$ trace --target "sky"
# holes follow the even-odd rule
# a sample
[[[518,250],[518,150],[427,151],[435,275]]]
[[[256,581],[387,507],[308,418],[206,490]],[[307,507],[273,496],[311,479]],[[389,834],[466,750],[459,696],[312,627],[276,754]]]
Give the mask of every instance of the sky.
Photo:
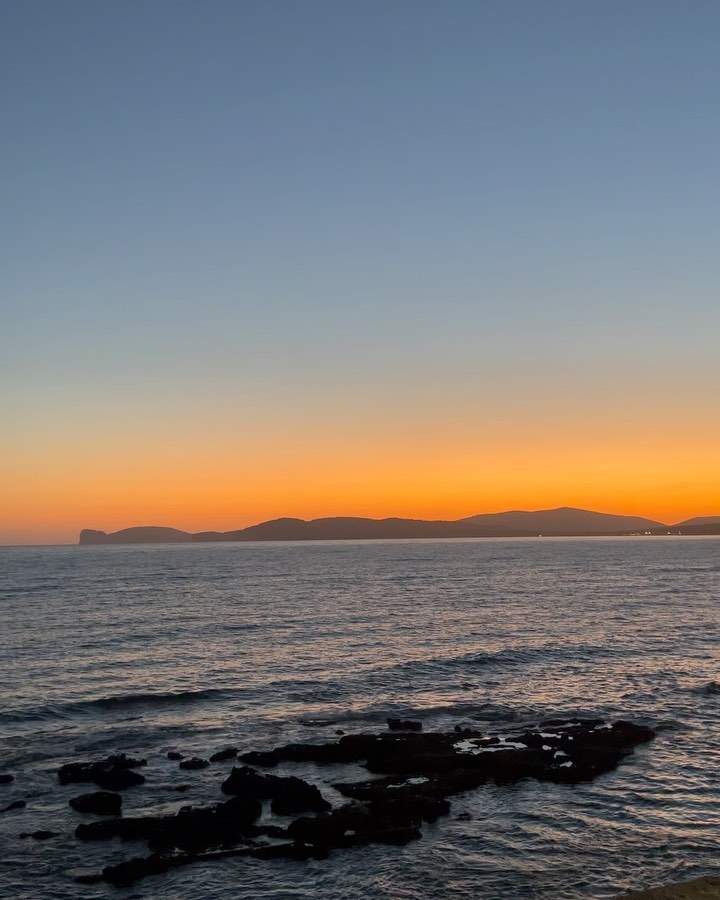
[[[720,5],[714,0],[142,0],[4,0],[0,9],[0,423],[0,543],[74,543],[82,527],[110,530],[141,524],[225,530],[280,516],[364,515],[452,518],[507,509],[576,506],[676,522],[691,516],[720,514]]]

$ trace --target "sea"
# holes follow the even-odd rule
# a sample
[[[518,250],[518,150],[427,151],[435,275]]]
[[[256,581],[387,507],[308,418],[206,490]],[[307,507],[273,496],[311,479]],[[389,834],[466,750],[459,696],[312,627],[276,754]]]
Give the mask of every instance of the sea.
[[[720,868],[720,539],[673,537],[591,539],[448,540],[29,547],[0,549],[0,771],[16,778],[0,789],[0,808],[24,799],[26,808],[0,812],[0,897],[27,900],[165,898],[241,900],[513,898],[610,898],[624,891],[714,873]],[[185,772],[166,757],[170,750],[205,757],[218,749],[265,750],[292,741],[336,741],[336,732],[383,731],[388,717],[417,718],[428,732],[466,725],[500,736],[555,715],[630,719],[654,727],[658,737],[592,783],[571,786],[524,781],[512,786],[489,785],[451,798],[452,810],[405,847],[364,846],[308,862],[235,858],[187,866],[124,888],[75,884],[74,877],[147,852],[143,843],[80,843],[73,834],[78,822],[92,819],[70,809],[67,799],[94,787],[58,784],[57,769],[62,763],[99,759],[118,751],[147,758],[146,784],[124,791],[125,815],[163,812],[224,799],[219,787],[233,763],[217,763],[200,772]],[[331,803],[341,802],[331,783],[368,775],[360,767],[320,767],[307,762],[282,768],[316,783]],[[38,828],[57,832],[47,841],[19,837]]]

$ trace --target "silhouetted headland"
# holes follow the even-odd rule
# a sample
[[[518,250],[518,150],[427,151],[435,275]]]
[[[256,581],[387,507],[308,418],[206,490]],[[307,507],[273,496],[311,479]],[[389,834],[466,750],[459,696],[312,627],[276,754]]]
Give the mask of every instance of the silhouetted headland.
[[[540,536],[553,537],[609,536],[681,534],[689,535],[720,534],[720,517],[696,517],[674,525],[668,525],[646,518],[608,514],[566,507],[556,509],[533,511],[513,511],[478,515],[452,521],[432,521],[397,518],[374,519],[357,517],[327,517],[307,521],[296,518],[279,518],[232,531],[190,533],[173,528],[153,526],[134,527],[111,533],[88,529],[81,530],[79,543],[84,545],[113,544],[262,541],[340,540],[438,538],[526,537]]]

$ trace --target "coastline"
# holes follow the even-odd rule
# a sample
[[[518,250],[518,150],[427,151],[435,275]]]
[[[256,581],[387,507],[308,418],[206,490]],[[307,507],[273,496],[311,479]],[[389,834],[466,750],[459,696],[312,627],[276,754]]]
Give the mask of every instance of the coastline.
[[[635,900],[717,900],[720,896],[720,876],[707,876],[683,882],[670,884],[636,892],[631,892],[616,896],[615,900],[626,900],[626,898],[635,898]]]

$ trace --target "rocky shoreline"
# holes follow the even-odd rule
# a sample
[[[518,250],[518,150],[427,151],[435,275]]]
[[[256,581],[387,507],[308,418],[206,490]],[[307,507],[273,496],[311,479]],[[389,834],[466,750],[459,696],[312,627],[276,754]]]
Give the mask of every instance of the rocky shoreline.
[[[492,736],[458,725],[452,732],[423,732],[419,722],[391,719],[384,733],[336,734],[338,739],[323,743],[292,743],[271,749],[239,753],[236,747],[226,747],[204,759],[171,751],[167,756],[190,774],[223,763],[236,762],[218,786],[225,799],[203,806],[183,806],[176,814],[122,815],[122,791],[142,789],[147,761],[116,754],[99,761],[67,763],[57,771],[60,784],[87,784],[100,788],[69,799],[70,806],[80,814],[102,816],[96,821],[80,821],[74,833],[81,845],[114,839],[145,844],[147,853],[76,876],[78,884],[106,882],[121,886],[195,862],[245,856],[262,859],[323,859],[343,849],[371,844],[402,845],[422,837],[422,826],[451,813],[450,797],[490,783],[509,786],[527,778],[567,785],[590,781],[615,769],[636,745],[653,740],[653,729],[625,721],[552,719],[510,735]],[[332,783],[333,790],[348,802],[332,805],[317,786],[294,775],[272,773],[277,766],[297,763],[365,768],[367,779]],[[43,830],[26,836],[49,841],[57,832]]]

